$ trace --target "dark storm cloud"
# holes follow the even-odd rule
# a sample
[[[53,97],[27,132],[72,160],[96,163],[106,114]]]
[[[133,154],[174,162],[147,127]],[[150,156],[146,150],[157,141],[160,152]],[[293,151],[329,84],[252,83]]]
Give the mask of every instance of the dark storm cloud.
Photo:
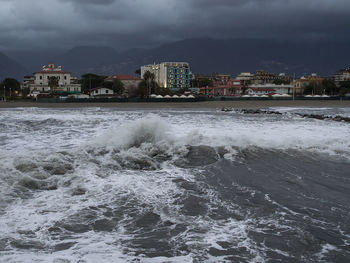
[[[327,39],[338,40],[349,39],[348,28],[350,21],[350,0],[344,0],[174,0],[30,0],[0,0],[0,33],[0,48],[25,48],[62,47],[67,48],[78,45],[106,45],[124,49],[125,48],[155,45],[185,38],[193,38],[203,36],[225,38],[266,38],[304,40]]]
[[[70,2],[74,4],[84,4],[84,5],[88,4],[101,5],[110,4],[116,1],[114,0],[61,0],[59,1],[66,2]]]

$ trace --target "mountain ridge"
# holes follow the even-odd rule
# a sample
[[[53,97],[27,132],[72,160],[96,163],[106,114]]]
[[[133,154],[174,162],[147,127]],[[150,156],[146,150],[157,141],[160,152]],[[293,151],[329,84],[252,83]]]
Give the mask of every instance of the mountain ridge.
[[[22,65],[2,52],[0,52],[0,79],[2,80],[6,78],[13,78],[18,79],[23,78],[24,75],[28,73],[28,70]]]
[[[329,75],[341,68],[350,66],[350,53],[348,49],[350,43],[330,42],[314,42],[282,41],[263,39],[224,39],[202,38],[192,38],[163,44],[153,48],[134,48],[121,52],[112,47],[104,46],[78,46],[54,56],[48,57],[46,61],[52,60],[57,64],[62,65],[64,70],[71,71],[74,75],[79,77],[86,73],[93,73],[102,75],[123,74],[133,74],[140,66],[165,61],[184,61],[189,62],[192,70],[195,74],[208,74],[215,72],[237,75],[241,72],[254,72],[261,69],[276,73],[284,72],[291,75],[309,74],[314,72],[324,75]],[[39,70],[31,65],[31,72]]]

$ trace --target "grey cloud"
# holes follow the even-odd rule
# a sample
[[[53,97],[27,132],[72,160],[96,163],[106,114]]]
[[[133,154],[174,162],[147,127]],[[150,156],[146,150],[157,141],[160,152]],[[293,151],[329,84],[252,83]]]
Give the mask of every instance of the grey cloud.
[[[106,5],[111,4],[116,1],[114,0],[61,0],[59,1],[66,2],[71,2],[73,4],[80,4],[84,5],[88,4],[99,5]]]
[[[111,46],[121,49],[150,46],[185,38],[194,38],[203,36],[223,38],[263,38],[303,40],[318,39],[349,40],[348,27],[350,23],[350,1],[346,0],[213,0],[44,0],[0,0],[2,7],[0,11],[0,48],[44,48],[48,46],[67,48],[77,45],[104,45]]]

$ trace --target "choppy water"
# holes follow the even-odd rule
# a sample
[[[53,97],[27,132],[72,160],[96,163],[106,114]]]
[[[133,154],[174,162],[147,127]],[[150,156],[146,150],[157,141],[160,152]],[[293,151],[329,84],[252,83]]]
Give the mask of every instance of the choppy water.
[[[0,109],[0,262],[350,262],[350,124],[301,118],[291,113],[296,109],[277,109],[289,113],[282,115],[248,115],[231,112],[162,110],[144,111],[140,110],[122,111],[111,109]],[[317,109],[318,113],[350,115],[350,109]],[[311,109],[297,109],[305,112]]]

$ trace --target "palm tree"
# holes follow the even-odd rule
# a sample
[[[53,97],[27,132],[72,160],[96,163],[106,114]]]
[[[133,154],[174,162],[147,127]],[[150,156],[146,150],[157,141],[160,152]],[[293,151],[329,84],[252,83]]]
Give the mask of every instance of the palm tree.
[[[241,97],[243,94],[244,96],[248,88],[248,86],[246,82],[247,81],[243,81],[243,82],[241,90]]]
[[[144,74],[143,78],[148,90],[148,92],[149,96],[152,92],[156,92],[156,91],[159,87],[158,83],[155,80],[155,74],[149,71],[146,71]]]
[[[48,84],[52,92],[54,92],[56,88],[58,85],[58,77],[52,76],[48,78]]]

